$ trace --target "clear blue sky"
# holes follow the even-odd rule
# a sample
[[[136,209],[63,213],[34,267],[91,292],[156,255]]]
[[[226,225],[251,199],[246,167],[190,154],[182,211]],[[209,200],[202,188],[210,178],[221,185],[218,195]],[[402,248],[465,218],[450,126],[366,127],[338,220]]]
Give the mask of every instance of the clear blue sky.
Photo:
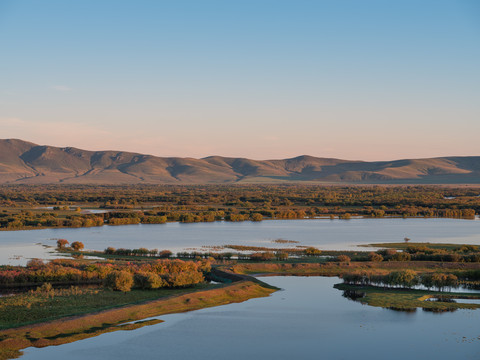
[[[20,138],[42,144],[93,149],[119,149],[169,156],[201,157],[211,155],[241,156],[259,159],[290,157],[303,154],[352,159],[378,160],[451,155],[480,155],[480,0],[400,0],[396,1],[344,0],[280,0],[102,1],[0,0],[0,138]]]

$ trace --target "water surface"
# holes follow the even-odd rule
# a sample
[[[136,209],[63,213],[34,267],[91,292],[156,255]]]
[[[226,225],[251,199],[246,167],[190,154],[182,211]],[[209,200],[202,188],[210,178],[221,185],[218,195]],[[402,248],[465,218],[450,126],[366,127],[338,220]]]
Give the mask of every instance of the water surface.
[[[162,316],[163,323],[131,331],[120,331],[60,346],[40,349],[30,348],[25,351],[24,359],[133,359],[228,359],[232,360],[249,359],[402,359],[480,359],[480,310],[459,310],[455,312],[439,314],[418,310],[412,314],[367,306],[341,297],[342,292],[331,287],[340,279],[320,277],[269,277],[262,280],[284,289],[266,298],[254,299],[241,303],[200,310],[188,313]]]
[[[48,253],[53,249],[43,249],[38,243],[55,247],[57,238],[65,238],[71,242],[80,241],[84,243],[86,249],[103,250],[110,246],[116,248],[130,248],[167,249],[172,251],[197,250],[204,246],[214,246],[230,244],[282,248],[298,246],[314,246],[323,249],[346,250],[367,250],[356,246],[362,244],[389,242],[402,242],[405,237],[411,238],[411,242],[432,242],[480,244],[480,220],[405,218],[366,219],[336,220],[323,219],[309,220],[268,220],[260,222],[232,222],[147,224],[85,228],[65,228],[19,231],[0,231],[0,264],[18,264],[25,263],[28,257],[56,256]],[[300,242],[293,244],[279,244],[272,241],[279,238]],[[15,255],[25,256],[17,260]]]

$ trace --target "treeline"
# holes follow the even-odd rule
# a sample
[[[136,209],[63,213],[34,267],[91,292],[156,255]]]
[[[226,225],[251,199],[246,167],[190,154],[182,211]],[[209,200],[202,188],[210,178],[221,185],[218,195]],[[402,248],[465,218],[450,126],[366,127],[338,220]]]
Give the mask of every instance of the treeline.
[[[69,227],[74,228],[100,226],[104,225],[104,220],[102,216],[90,214],[80,214],[61,216],[54,212],[43,212],[21,211],[12,213],[4,210],[0,214],[0,228],[15,230],[20,229],[40,228],[47,227],[51,228],[58,227]]]
[[[64,216],[54,212],[42,212],[22,211],[11,214],[5,209],[0,215],[0,228],[11,230],[50,227],[48,228],[61,227],[69,227],[74,228],[100,226],[105,225],[156,224],[163,224],[167,222],[178,222],[187,223],[220,221],[221,220],[236,222],[241,221],[263,221],[264,215],[258,212],[240,211],[216,211],[184,212],[145,211],[123,212],[109,212],[101,214],[77,214]],[[301,219],[306,217],[303,211],[292,211],[268,212],[262,212],[266,215],[273,219]]]
[[[184,259],[230,260],[234,259],[241,260],[266,261],[273,260],[287,260],[292,252],[297,257],[313,257],[321,255],[322,251],[314,247],[285,249],[272,249],[261,247],[253,247],[245,246],[229,245],[225,247],[241,250],[251,250],[256,251],[251,253],[239,252],[216,252],[208,251],[204,252],[192,251],[182,251],[176,253],[176,257]],[[147,249],[148,248],[129,249],[121,248],[117,249],[109,247],[102,252],[107,255],[143,257],[150,257],[169,258],[175,255],[169,250]],[[331,257],[335,260],[338,260],[338,257]]]
[[[157,257],[164,258],[169,258],[172,256],[172,252],[168,250],[148,249],[144,248],[134,249],[128,249],[122,248],[116,249],[112,247],[108,247],[108,248],[104,250],[104,253],[108,255],[129,256]]]
[[[480,187],[424,186],[417,185],[405,186],[381,186],[377,185],[345,186],[330,186],[293,184],[271,185],[264,184],[256,185],[230,185],[129,185],[122,186],[88,185],[4,185],[0,187],[0,202],[5,205],[26,204],[37,205],[70,205],[80,203],[88,204],[96,203],[112,209],[119,208],[123,209],[135,206],[154,203],[177,205],[192,205],[221,204],[227,206],[249,207],[260,203],[271,206],[288,206],[293,205],[375,207],[383,205],[387,207],[405,206],[447,208],[479,207]]]
[[[403,252],[395,249],[381,249],[376,252],[356,252],[322,251],[314,247],[274,248],[239,245],[226,245],[216,248],[221,249],[232,249],[237,251],[206,251],[202,252],[196,251],[183,251],[175,253],[178,258],[188,259],[241,260],[264,261],[285,261],[292,257],[297,259],[304,258],[313,258],[322,256],[322,261],[339,262],[347,263],[351,261],[368,261],[372,262],[393,261],[401,262],[418,261],[457,262],[461,263],[480,262],[480,247],[473,245],[462,245],[457,247],[443,248],[432,248],[425,245],[408,245]],[[173,256],[172,252],[168,250],[148,249],[144,248],[134,249],[114,248],[110,247],[103,251],[106,255],[151,257],[168,258]]]
[[[178,252],[176,256],[180,258],[193,259],[203,259],[201,258],[209,259],[211,258],[215,260],[229,260],[233,259],[240,260],[266,261],[273,260],[287,260],[289,257],[289,253],[280,251],[272,252],[274,251],[260,252],[249,253],[229,252],[194,252],[196,251],[190,252],[185,251],[183,252]]]
[[[274,260],[287,260],[292,254],[298,257],[317,257],[321,255],[322,251],[314,247],[300,248],[284,248],[286,249],[249,246],[231,245],[217,247],[220,249],[229,248],[241,251],[255,251],[250,253],[242,252],[218,252],[206,251],[202,252],[196,251],[181,251],[176,253],[176,258],[189,259],[197,259],[232,260],[230,259],[245,260],[263,261]],[[108,247],[102,252],[107,255],[128,256],[169,258],[175,255],[169,250],[147,249],[148,248],[128,249],[122,248],[116,249],[112,247]],[[344,261],[341,255],[337,257],[330,257],[334,260]],[[67,241],[61,239],[58,241]]]
[[[32,259],[26,267],[14,266],[0,266],[0,285],[19,286],[26,286],[45,283],[58,284],[97,284],[102,283],[106,286],[112,287],[112,282],[120,272],[124,278],[130,278],[134,280],[132,285],[144,288],[173,287],[181,287],[190,286],[204,281],[204,275],[212,269],[209,261],[185,261],[177,259],[171,260],[161,259],[144,263],[93,263],[87,264],[71,260],[53,260],[46,264],[42,260]]]
[[[431,273],[419,274],[412,270],[403,270],[389,273],[384,275],[366,271],[343,274],[342,277],[344,283],[356,285],[368,285],[388,287],[412,288],[419,285],[423,285],[428,289],[435,288],[440,291],[446,288],[456,288],[460,285],[458,277],[454,274],[436,273]]]

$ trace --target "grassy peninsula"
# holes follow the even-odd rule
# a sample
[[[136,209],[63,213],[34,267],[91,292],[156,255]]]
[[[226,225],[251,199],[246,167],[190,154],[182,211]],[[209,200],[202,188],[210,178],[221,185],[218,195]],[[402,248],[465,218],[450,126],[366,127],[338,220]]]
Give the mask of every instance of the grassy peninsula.
[[[71,316],[57,320],[26,326],[12,328],[7,330],[0,331],[0,360],[15,358],[21,355],[21,349],[32,346],[41,347],[63,344],[99,335],[105,333],[120,330],[131,330],[147,325],[151,325],[162,321],[157,319],[145,321],[140,320],[150,317],[193,310],[236,302],[241,302],[256,297],[267,296],[276,290],[272,288],[261,286],[258,282],[240,281],[226,286],[217,287],[207,290],[183,291],[183,294],[173,293],[168,296],[161,296],[167,294],[157,294],[157,299],[137,304],[124,306],[116,309],[111,309],[80,316]],[[54,309],[65,308],[56,303]]]

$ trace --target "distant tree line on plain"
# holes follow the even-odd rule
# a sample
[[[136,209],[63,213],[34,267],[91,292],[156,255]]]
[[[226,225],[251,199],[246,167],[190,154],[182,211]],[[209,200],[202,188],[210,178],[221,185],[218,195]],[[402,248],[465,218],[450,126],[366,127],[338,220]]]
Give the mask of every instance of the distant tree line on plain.
[[[266,208],[296,205],[338,207],[352,206],[357,208],[372,207],[371,211],[386,210],[399,206],[408,206],[439,209],[472,208],[479,210],[480,187],[430,186],[417,185],[401,186],[362,185],[356,186],[334,186],[291,184],[274,185],[270,184],[250,185],[229,185],[121,185],[117,186],[73,185],[4,185],[0,187],[0,201],[2,205],[11,206],[24,204],[37,205],[47,205],[54,204],[61,206],[81,203],[85,204],[96,203],[107,209],[127,209],[153,203],[164,204],[170,206],[190,206],[210,204],[246,208],[259,205]],[[382,205],[388,209],[377,208]]]
[[[156,224],[174,221],[189,223],[195,222],[230,221],[260,221],[264,219],[299,219],[320,217],[349,219],[353,216],[382,217],[389,216],[412,217],[439,217],[472,219],[480,210],[480,187],[402,186],[331,186],[290,184],[286,185],[152,185],[128,186],[44,185],[32,186],[26,185],[0,186],[0,228],[12,229],[46,227],[87,227],[91,226],[137,224]],[[71,205],[101,208],[112,212],[101,214],[82,214],[79,207],[76,211],[69,211]],[[22,207],[35,207],[52,206],[53,211],[21,211]]]

